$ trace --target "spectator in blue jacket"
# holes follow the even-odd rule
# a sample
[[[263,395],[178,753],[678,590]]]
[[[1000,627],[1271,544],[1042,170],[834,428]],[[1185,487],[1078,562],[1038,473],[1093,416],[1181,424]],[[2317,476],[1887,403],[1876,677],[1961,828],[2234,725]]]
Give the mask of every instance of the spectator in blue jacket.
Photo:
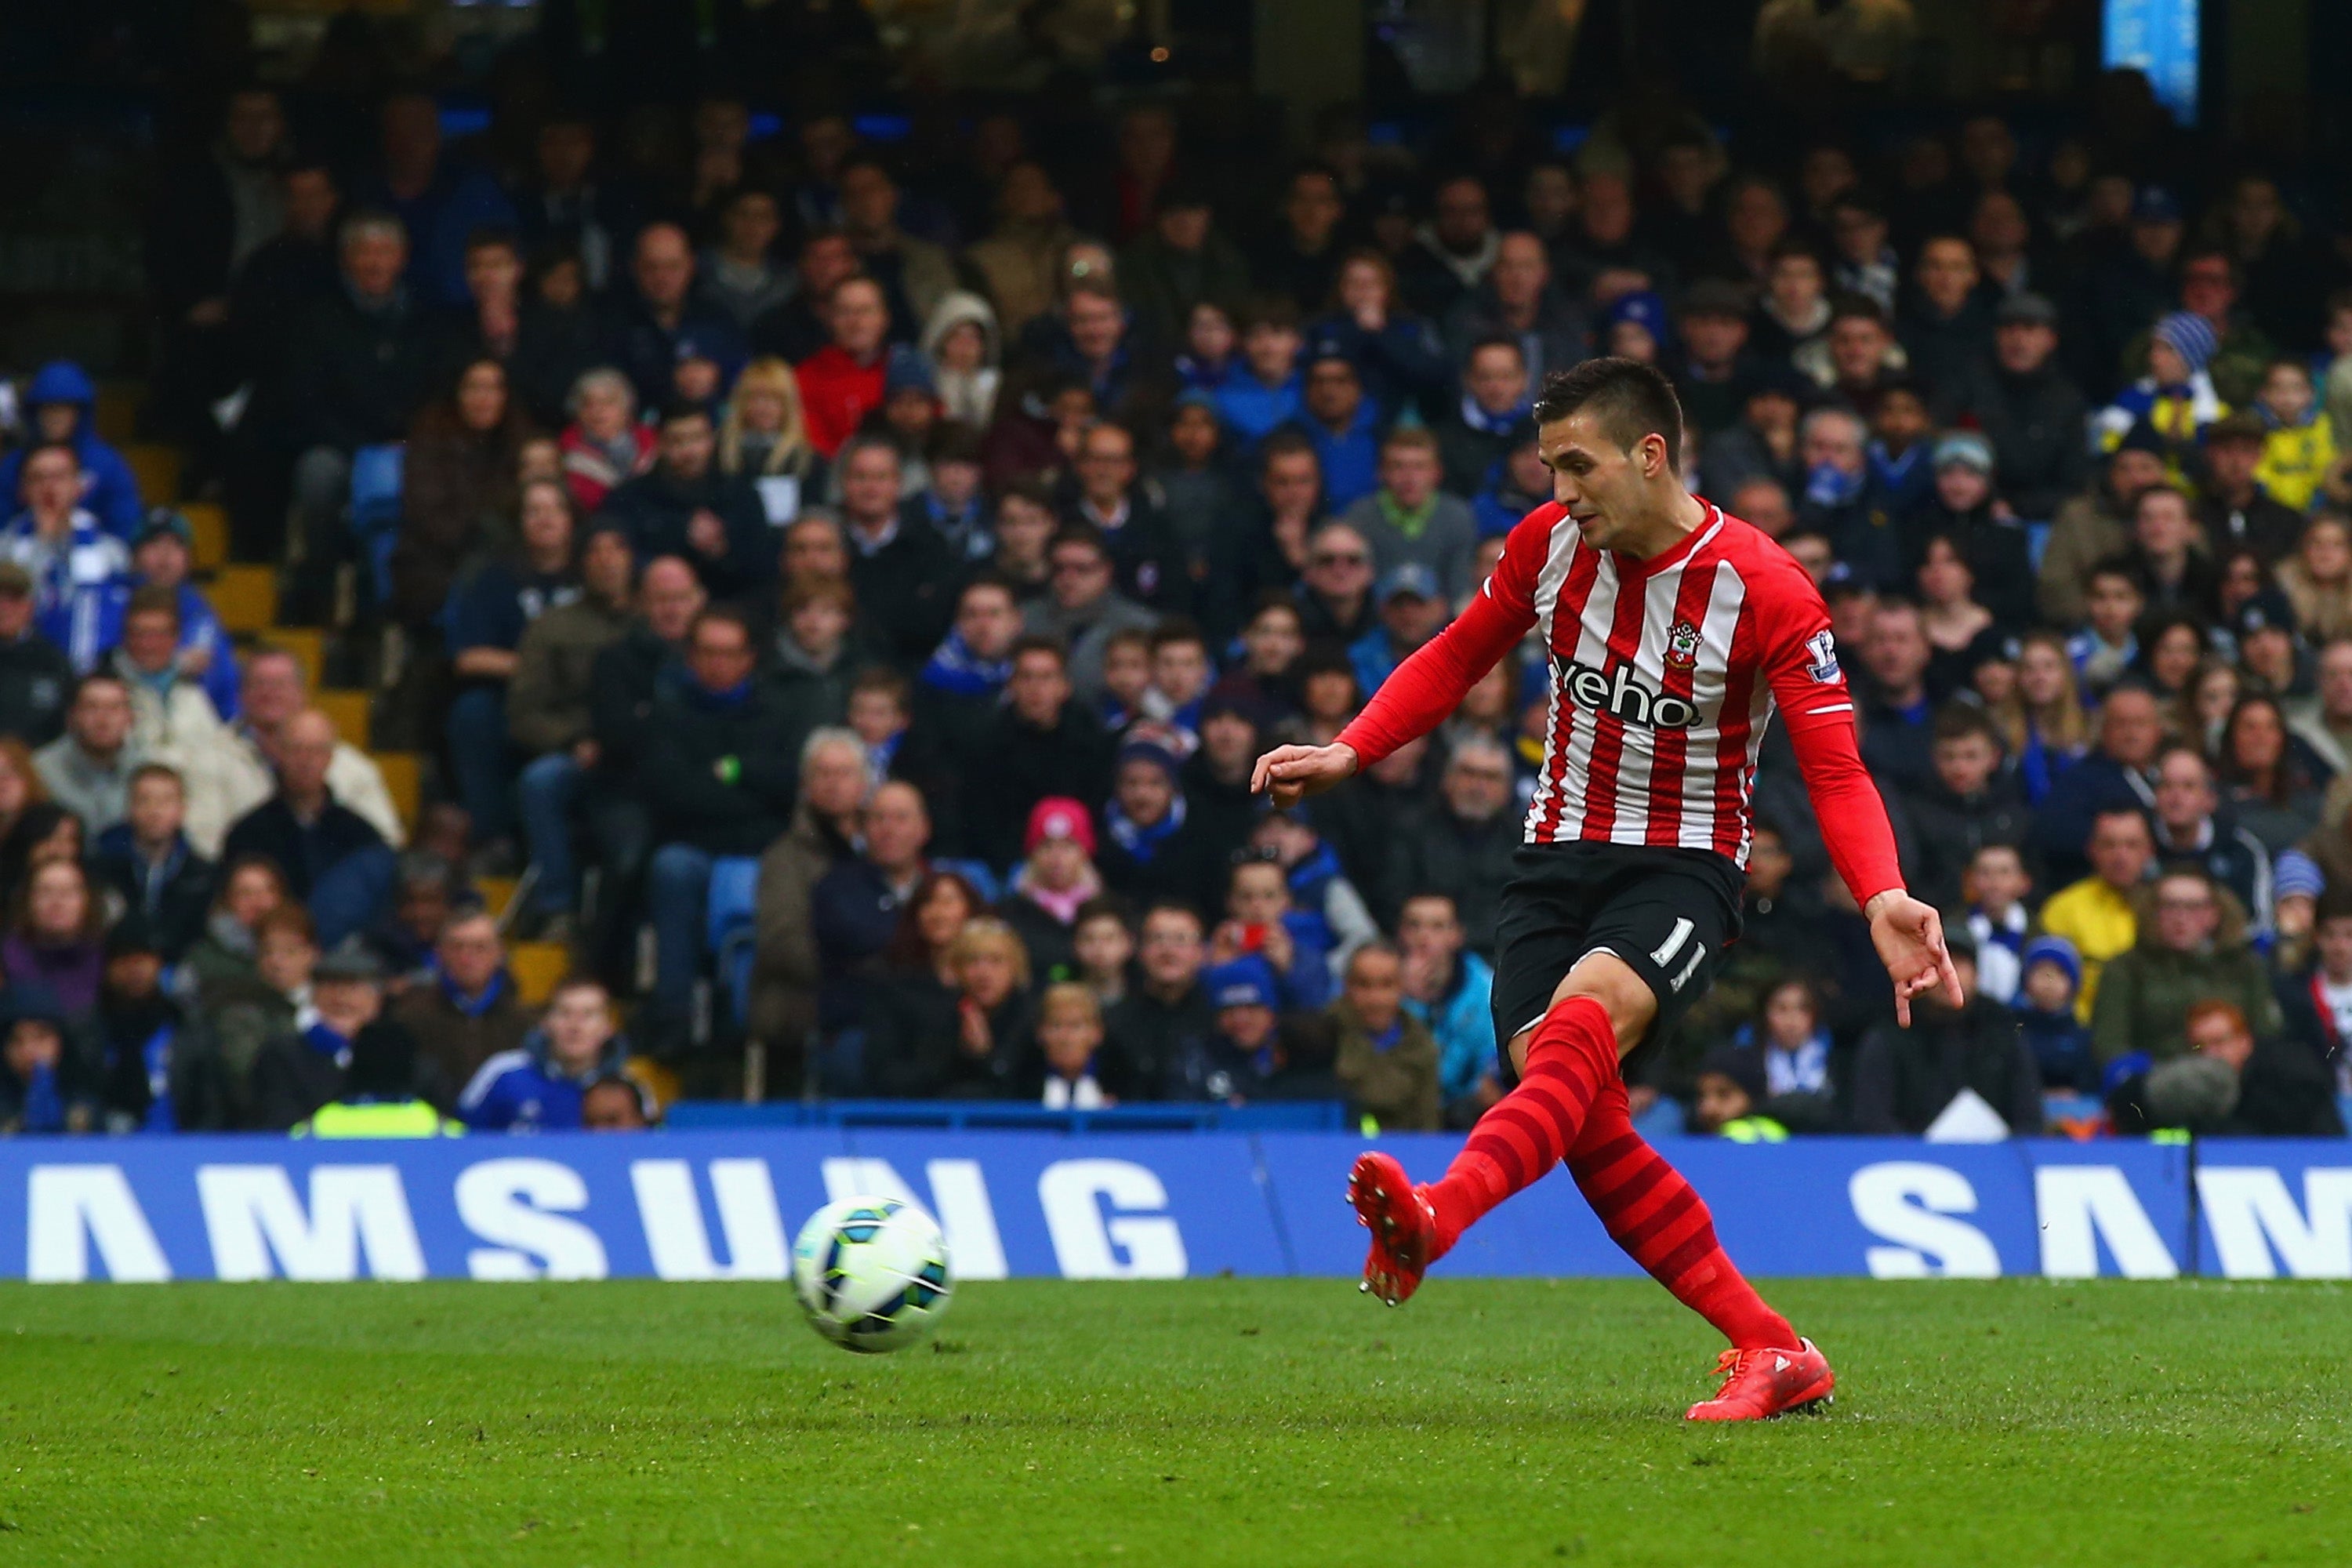
[[[1232,867],[1226,905],[1229,917],[1211,933],[1211,963],[1222,965],[1250,955],[1263,958],[1275,972],[1282,1008],[1301,1013],[1319,1010],[1331,1001],[1337,989],[1329,962],[1329,934],[1320,914],[1294,908],[1286,875],[1279,863],[1270,859],[1247,859]]]
[[[141,523],[143,512],[135,476],[122,455],[98,436],[94,422],[95,385],[79,365],[60,359],[40,368],[24,392],[34,445],[63,444],[71,447],[81,473],[80,506],[92,514],[105,530],[119,538],[129,539]],[[20,500],[19,484],[29,450],[0,457],[0,496],[12,507]]]
[[[1301,409],[1302,384],[1299,371],[1301,340],[1295,311],[1287,302],[1275,300],[1255,309],[1245,321],[1240,363],[1233,366],[1213,395],[1220,417],[1244,443],[1254,444],[1272,430],[1296,417]]]
[[[1380,406],[1367,395],[1363,377],[1355,362],[1334,347],[1324,346],[1309,357],[1305,371],[1302,416],[1296,422],[1315,451],[1323,479],[1326,507],[1339,511],[1379,489],[1378,470],[1382,424]]]
[[[458,1097],[457,1116],[472,1130],[488,1131],[574,1131],[583,1126],[583,1100],[588,1088],[604,1078],[618,1074],[628,1055],[628,1043],[614,1024],[609,994],[600,981],[578,975],[557,985],[541,1022],[518,1048],[500,1052],[486,1059]]]
[[[1487,961],[1465,949],[1465,934],[1452,897],[1441,892],[1416,892],[1406,897],[1398,922],[1399,943],[1402,951],[1403,1009],[1427,1026],[1440,1048],[1440,1100],[1448,1127],[1467,1127],[1502,1095],[1491,1003],[1494,972]]]
[[[150,585],[170,588],[176,596],[180,620],[179,665],[183,675],[197,679],[224,722],[233,721],[238,714],[239,672],[229,635],[204,593],[191,580],[194,550],[192,527],[184,513],[160,506],[151,510],[132,538],[129,576],[112,585],[102,610],[101,642],[110,650],[121,641],[122,620],[133,591]]]
[[[1392,567],[1380,581],[1374,596],[1380,623],[1353,643],[1348,651],[1360,690],[1374,692],[1406,658],[1432,638],[1445,623],[1450,607],[1430,569],[1418,562],[1408,561]]]
[[[96,516],[81,504],[82,474],[74,447],[62,442],[37,446],[25,456],[21,484],[26,505],[0,531],[0,557],[22,565],[34,582],[37,626],[42,636],[66,651],[78,672],[88,672],[102,656],[107,606],[130,565],[122,541],[103,531]]]

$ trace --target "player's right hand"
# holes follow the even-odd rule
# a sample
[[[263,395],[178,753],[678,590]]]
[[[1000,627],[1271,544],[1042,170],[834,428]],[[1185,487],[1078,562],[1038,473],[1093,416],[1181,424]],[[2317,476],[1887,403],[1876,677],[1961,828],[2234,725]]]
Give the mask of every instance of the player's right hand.
[[[1252,776],[1252,793],[1270,793],[1276,809],[1287,809],[1300,800],[1331,789],[1357,772],[1360,761],[1353,747],[1335,743],[1323,746],[1282,745],[1264,754],[1257,762]]]

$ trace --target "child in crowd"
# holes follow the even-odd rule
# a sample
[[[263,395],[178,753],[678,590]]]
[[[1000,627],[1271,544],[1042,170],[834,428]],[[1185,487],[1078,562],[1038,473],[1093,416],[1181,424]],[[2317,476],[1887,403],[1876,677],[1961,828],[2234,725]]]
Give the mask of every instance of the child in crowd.
[[[2130,668],[2139,654],[2135,627],[2145,606],[2144,596],[2127,564],[2113,560],[2093,567],[2084,595],[2088,626],[2067,641],[2067,651],[2087,696],[2101,698]]]
[[[1787,1129],[1757,1110],[1766,1093],[1765,1068],[1759,1054],[1753,1050],[1727,1045],[1711,1051],[1700,1065],[1689,1121],[1692,1132],[1743,1142],[1780,1142],[1788,1138]]]
[[[1095,1075],[1096,1058],[1104,1039],[1101,1008],[1096,994],[1084,984],[1066,982],[1047,985],[1041,998],[1036,1033],[1045,1070],[1041,1103],[1046,1110],[1095,1110],[1115,1103]]]
[[[1269,812],[1258,818],[1250,834],[1250,850],[1273,861],[1286,880],[1293,923],[1309,931],[1308,940],[1326,952],[1336,982],[1349,957],[1357,949],[1381,934],[1362,897],[1343,871],[1334,847],[1323,839],[1303,805]]]
[[[1188,321],[1184,350],[1173,363],[1182,391],[1213,394],[1234,371],[1234,352],[1238,339],[1232,317],[1224,306],[1206,300],[1194,305]]]
[[[2092,1052],[2090,1030],[2076,1016],[2075,999],[2082,982],[2082,963],[2074,945],[2063,937],[2043,935],[2028,943],[2021,953],[2022,973],[2015,1005],[2021,1036],[2038,1064],[2044,1089],[2095,1093],[2100,1071]]]
[[[1103,685],[1099,715],[1106,731],[1115,737],[1146,716],[1145,702],[1151,682],[1151,634],[1132,626],[1115,633],[1105,643],[1103,659]]]
[[[2115,402],[2094,416],[2093,428],[2101,451],[2113,452],[2136,427],[2145,426],[2162,446],[2168,482],[2186,488],[2203,431],[2230,411],[2216,393],[2207,369],[2220,347],[2220,340],[2210,321],[2184,310],[2159,318],[2146,346],[2147,373],[2123,390]]]
[[[1920,387],[1906,376],[1888,376],[1881,385],[1870,422],[1872,436],[1866,452],[1870,476],[1890,516],[1901,518],[1927,500],[1938,478],[1937,444],[1932,439],[1934,424]],[[1955,511],[1967,511],[1969,507],[1953,506]]]
[[[2298,361],[2283,359],[2273,362],[2264,374],[2254,408],[2269,432],[2254,476],[2273,499],[2299,511],[2309,510],[2338,459],[2330,416],[2318,406],[2309,368]]]
[[[1974,853],[1965,872],[1963,892],[1967,906],[1966,924],[1978,947],[1978,990],[1991,1000],[2006,1004],[2014,1000],[2021,979],[2021,957],[2030,920],[2025,902],[2033,887],[2019,848],[2009,845],[1986,845]]]
[[[1129,925],[1124,902],[1111,895],[1091,899],[1078,910],[1072,934],[1076,963],[1076,983],[1087,988],[1101,1007],[1108,1009],[1124,998],[1130,984],[1129,972],[1137,949],[1135,935]]]
[[[1263,956],[1278,978],[1282,1005],[1300,1012],[1319,1009],[1330,1001],[1335,986],[1321,917],[1293,908],[1284,868],[1270,859],[1251,859],[1234,866],[1228,877],[1227,918],[1211,933],[1211,963],[1225,963],[1244,956]]]
[[[1287,301],[1274,300],[1253,311],[1242,335],[1243,363],[1234,367],[1213,394],[1221,420],[1246,443],[1255,443],[1276,427],[1297,418],[1302,409],[1303,385],[1298,365],[1302,340],[1295,310]]]

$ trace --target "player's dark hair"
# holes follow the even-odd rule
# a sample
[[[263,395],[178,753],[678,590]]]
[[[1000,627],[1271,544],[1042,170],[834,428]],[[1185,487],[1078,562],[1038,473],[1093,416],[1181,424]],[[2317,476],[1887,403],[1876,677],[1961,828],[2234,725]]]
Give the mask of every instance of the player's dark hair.
[[[1679,473],[1684,426],[1681,407],[1669,378],[1654,366],[1629,358],[1604,356],[1587,360],[1570,369],[1549,375],[1532,413],[1538,425],[1557,422],[1589,408],[1602,430],[1623,451],[1630,452],[1646,435],[1658,434],[1665,443],[1668,470]]]

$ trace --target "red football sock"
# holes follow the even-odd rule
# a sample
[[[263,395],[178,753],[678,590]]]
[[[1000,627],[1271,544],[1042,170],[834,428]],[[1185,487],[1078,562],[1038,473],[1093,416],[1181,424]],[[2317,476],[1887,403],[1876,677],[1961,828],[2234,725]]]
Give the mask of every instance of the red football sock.
[[[1433,1258],[1449,1251],[1464,1229],[1514,1194],[1541,1178],[1565,1157],[1602,1086],[1618,1081],[1619,1061],[1614,1030],[1605,1008],[1593,998],[1573,995],[1549,1009],[1529,1040],[1520,1084],[1482,1115],[1444,1178],[1426,1190],[1438,1229]]]
[[[1790,1323],[1763,1301],[1719,1246],[1708,1209],[1687,1182],[1632,1127],[1622,1079],[1612,1079],[1597,1096],[1566,1159],[1573,1178],[1613,1239],[1675,1297],[1715,1326],[1737,1349],[1794,1348],[1799,1341]]]

